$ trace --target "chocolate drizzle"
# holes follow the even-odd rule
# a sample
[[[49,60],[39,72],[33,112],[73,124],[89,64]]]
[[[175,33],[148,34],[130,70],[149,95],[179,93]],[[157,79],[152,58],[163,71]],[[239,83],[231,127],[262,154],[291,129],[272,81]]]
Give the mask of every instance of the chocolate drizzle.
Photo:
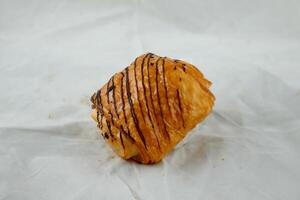
[[[152,108],[154,111],[155,113],[155,110],[153,100],[152,94],[150,74],[149,65],[151,58],[153,58],[153,54],[152,53],[149,59],[148,58],[147,67],[147,71],[148,83],[150,95],[149,94],[150,98],[150,101]],[[152,126],[156,139],[159,149],[160,151],[161,149],[161,148],[156,132],[153,124],[152,117],[151,118],[149,107],[148,110],[149,111],[148,114],[150,117],[151,122]],[[151,67],[153,64],[154,63],[151,63]],[[147,102],[146,100],[146,105],[147,103]],[[147,100],[147,96],[146,99]]]
[[[107,89],[106,93],[108,108],[108,112],[110,116],[111,120],[111,122],[114,126],[114,122],[113,115],[110,108],[110,93],[109,91],[113,90],[109,88],[113,88],[114,87],[110,87],[110,83],[113,77],[108,81],[107,85]]]
[[[163,60],[162,67],[162,71],[164,86],[165,93],[168,109],[169,113],[171,113],[171,110],[169,102],[168,93],[166,82],[165,73],[165,57]]]
[[[111,92],[114,88],[114,85],[113,85],[109,87],[108,86],[107,93]]]
[[[104,116],[102,101],[101,94],[101,90],[99,90],[96,95],[96,99],[98,108],[102,116],[103,114]]]
[[[120,131],[119,133],[119,137],[121,142],[122,148],[123,146],[123,150],[125,150],[125,144],[124,146],[123,136],[121,135],[123,135]]]
[[[111,125],[109,121],[106,120],[106,123],[109,131],[109,135],[110,135],[112,139],[114,139],[114,135],[112,133]]]
[[[119,115],[117,109],[116,99],[115,94],[115,89],[114,76],[112,78],[112,86],[113,90],[112,88],[113,92],[113,100],[115,112],[118,119],[119,119]]]
[[[127,66],[125,70],[126,74],[125,75],[126,79],[126,88],[127,96],[130,107],[132,117],[137,131],[146,149],[147,149],[146,142],[143,134],[140,129],[138,119],[137,119],[133,104],[131,97],[130,87],[129,78],[129,74],[128,70],[129,71],[128,67]]]
[[[125,134],[126,137],[130,139],[129,140],[133,143],[135,143],[136,142],[132,136],[130,134],[129,128],[127,124],[127,118],[125,110],[125,103],[124,99],[123,86],[124,84],[123,83],[124,75],[122,71],[121,73],[121,89],[120,93],[121,95],[122,109],[125,121],[125,125],[127,126],[128,133],[124,130],[123,125],[120,125],[121,131],[124,135]]]
[[[163,112],[160,99],[160,96],[158,84],[158,66],[159,60],[162,58],[160,57],[156,62],[156,84],[157,96],[159,108],[161,117],[163,124],[164,132],[165,136],[169,139],[167,140],[170,140],[170,137],[166,129],[166,125],[165,124]]]
[[[106,97],[107,95],[107,103],[109,106],[110,102],[109,92],[112,90],[110,86],[111,79],[110,79],[107,84]]]
[[[98,109],[95,110],[97,110],[96,114],[96,118],[98,125],[99,128],[100,126],[99,117],[99,113]]]
[[[150,53],[148,53],[143,60],[141,67],[142,81],[143,91],[146,104],[147,111],[148,117],[150,121],[152,128],[154,129],[153,121],[151,116],[150,113],[148,102],[148,100],[146,94],[146,89],[144,81],[144,61],[146,60],[144,60],[147,56],[151,56],[148,58],[147,65],[148,67],[149,65],[150,57],[153,55]],[[149,86],[150,88],[150,85]]]
[[[121,73],[122,77],[121,78],[121,87],[120,91],[121,89],[120,93],[121,95],[122,109],[123,112],[126,125],[127,125],[127,118],[125,110],[125,103],[124,98],[123,87],[123,83],[124,75],[122,71]]]
[[[177,91],[176,96],[178,100],[178,103],[180,111],[180,115],[182,119],[183,126],[185,129],[185,124],[183,116],[183,110],[180,98],[180,95],[178,90],[177,88],[176,93]]]
[[[95,109],[95,99],[96,93],[94,93],[90,98],[91,103],[92,102],[91,108],[94,109]]]
[[[112,112],[111,111],[110,109],[109,111],[108,111],[110,116],[112,125],[114,125],[114,121]]]
[[[135,140],[131,135],[129,130],[128,129],[128,134],[124,129],[122,125],[120,127],[121,132],[133,143],[137,142]]]
[[[149,66],[150,68],[149,63],[150,59],[149,58],[147,65],[147,70],[148,82],[150,94],[150,102],[153,110],[155,110],[154,107],[153,99],[152,94],[151,83],[150,79],[151,81],[150,77],[150,73]],[[152,58],[152,57],[153,56],[149,57]]]
[[[138,103],[142,116],[144,122],[145,122],[145,118],[144,115],[140,101],[139,92],[137,78],[136,70],[137,64],[137,59],[139,58],[136,58],[134,62],[134,76],[136,89],[137,93],[137,97]],[[144,60],[146,56],[144,56],[143,61],[144,63]]]
[[[96,97],[96,101],[97,107],[97,109],[98,107],[97,112],[99,109],[101,117],[100,123],[100,127],[102,130],[103,125],[102,120],[104,115],[102,101],[101,94],[101,90],[100,90],[98,91],[97,92]],[[98,119],[99,120],[99,116]],[[97,122],[99,123],[99,121]]]

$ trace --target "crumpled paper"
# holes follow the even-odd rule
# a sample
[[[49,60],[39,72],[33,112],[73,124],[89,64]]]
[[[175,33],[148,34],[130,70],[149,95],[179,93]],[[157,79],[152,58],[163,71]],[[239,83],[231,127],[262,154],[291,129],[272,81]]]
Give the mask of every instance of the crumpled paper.
[[[300,54],[299,2],[292,1],[181,1],[42,1],[0,0],[0,7],[0,166],[0,199],[173,199],[271,199],[299,199],[300,169],[299,153],[300,149],[300,88],[299,73]],[[197,126],[161,163],[147,166],[125,161],[116,156],[99,135],[96,125],[90,117],[89,96],[116,72],[127,66],[137,56],[146,52],[185,60],[197,66],[213,84],[212,90],[216,97],[216,104],[213,111],[205,121]]]

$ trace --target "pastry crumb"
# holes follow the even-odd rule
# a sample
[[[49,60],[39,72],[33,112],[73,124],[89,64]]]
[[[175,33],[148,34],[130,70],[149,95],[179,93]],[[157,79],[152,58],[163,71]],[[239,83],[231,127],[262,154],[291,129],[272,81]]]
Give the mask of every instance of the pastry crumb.
[[[108,156],[106,160],[108,161],[114,159],[116,157],[113,155],[109,156]]]
[[[80,99],[80,104],[84,105],[88,105],[89,106],[90,105],[90,101],[88,96],[85,96]]]

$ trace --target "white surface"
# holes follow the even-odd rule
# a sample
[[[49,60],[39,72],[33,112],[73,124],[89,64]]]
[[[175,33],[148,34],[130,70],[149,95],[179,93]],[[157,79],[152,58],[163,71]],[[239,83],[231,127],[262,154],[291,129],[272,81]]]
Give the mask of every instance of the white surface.
[[[157,1],[90,1],[0,0],[0,195],[0,199],[44,200],[51,199],[150,199],[261,200],[300,200],[300,195],[300,102],[300,2],[295,0],[243,1]],[[186,60],[194,64],[214,83],[212,89],[217,99],[213,113],[174,151],[159,164],[151,166],[145,166],[121,160],[107,147],[99,135],[95,124],[90,118],[89,96],[115,73],[128,65],[137,56],[146,52]]]

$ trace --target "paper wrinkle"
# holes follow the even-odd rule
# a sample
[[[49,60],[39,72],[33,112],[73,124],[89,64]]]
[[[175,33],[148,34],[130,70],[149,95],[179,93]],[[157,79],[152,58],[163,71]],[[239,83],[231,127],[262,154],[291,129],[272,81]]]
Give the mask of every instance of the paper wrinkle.
[[[131,194],[133,199],[137,200],[141,200],[141,199],[138,194],[139,193],[135,192],[134,188],[133,190],[132,188],[126,181],[117,174],[117,176],[120,180],[123,184],[124,182],[124,186],[125,184]]]
[[[93,1],[33,1],[25,2],[17,0],[4,2],[0,0],[0,110],[0,199],[73,199],[168,199],[215,199],[234,200],[299,199],[300,167],[300,86],[299,75],[300,29],[295,25],[300,19],[296,3],[265,1],[238,2],[184,1],[103,1],[99,2]],[[90,117],[89,96],[114,74],[133,62],[136,56],[147,52],[185,60],[196,65],[213,84],[211,88],[216,97],[215,107],[210,115],[200,124],[166,157],[159,164],[147,166],[120,159],[103,140],[95,123]]]

